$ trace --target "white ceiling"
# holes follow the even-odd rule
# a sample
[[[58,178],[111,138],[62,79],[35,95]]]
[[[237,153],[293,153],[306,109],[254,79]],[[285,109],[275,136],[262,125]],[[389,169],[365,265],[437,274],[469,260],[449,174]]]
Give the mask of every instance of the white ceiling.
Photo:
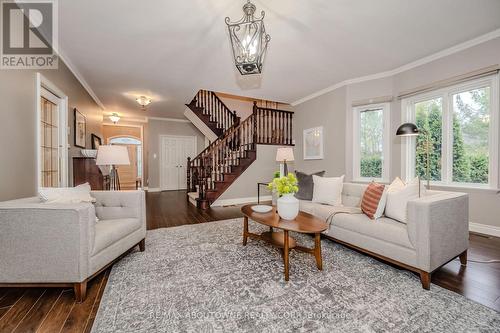
[[[184,106],[200,88],[289,103],[322,89],[348,79],[390,70],[494,30],[500,28],[500,0],[376,0],[254,0],[258,11],[266,10],[265,24],[271,39],[263,75],[241,77],[234,67],[224,18],[228,16],[234,21],[242,16],[241,8],[245,1],[227,0],[65,0],[59,1],[60,47],[63,54],[80,74],[106,107],[106,113],[117,112],[126,116],[182,117]],[[140,110],[134,99],[143,94],[151,96],[154,101],[145,113]]]

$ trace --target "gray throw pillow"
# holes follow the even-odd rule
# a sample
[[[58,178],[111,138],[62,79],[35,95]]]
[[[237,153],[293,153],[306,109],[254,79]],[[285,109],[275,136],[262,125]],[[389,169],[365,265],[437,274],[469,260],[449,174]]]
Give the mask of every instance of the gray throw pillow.
[[[302,200],[312,200],[313,195],[313,191],[314,185],[312,176],[315,175],[320,177],[324,177],[325,171],[322,171],[311,174],[308,174],[298,171],[295,172],[298,181],[299,191],[295,195],[296,198]]]

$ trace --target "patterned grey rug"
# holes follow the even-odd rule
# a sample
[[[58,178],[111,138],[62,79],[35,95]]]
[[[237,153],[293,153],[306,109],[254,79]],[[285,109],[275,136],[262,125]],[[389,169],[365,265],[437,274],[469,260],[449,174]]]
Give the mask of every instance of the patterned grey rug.
[[[290,282],[284,282],[282,258],[278,250],[258,241],[250,240],[246,248],[241,245],[242,219],[215,222],[148,231],[145,252],[134,252],[115,264],[110,275],[93,328],[94,332],[338,332],[500,332],[500,314],[488,308],[433,284],[430,291],[423,290],[418,277],[404,270],[400,270],[326,240],[322,241],[324,271],[317,271],[313,255],[291,251]],[[293,235],[304,245],[313,246],[312,238],[302,235]],[[250,221],[250,231],[264,228]]]

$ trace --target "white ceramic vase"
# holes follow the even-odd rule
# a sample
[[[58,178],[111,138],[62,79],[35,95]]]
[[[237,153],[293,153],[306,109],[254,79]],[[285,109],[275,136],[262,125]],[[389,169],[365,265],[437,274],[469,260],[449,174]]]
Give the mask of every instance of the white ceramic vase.
[[[294,194],[285,194],[280,197],[277,201],[277,209],[279,216],[283,219],[287,220],[291,220],[295,219],[298,214],[299,210],[299,200],[294,197]]]

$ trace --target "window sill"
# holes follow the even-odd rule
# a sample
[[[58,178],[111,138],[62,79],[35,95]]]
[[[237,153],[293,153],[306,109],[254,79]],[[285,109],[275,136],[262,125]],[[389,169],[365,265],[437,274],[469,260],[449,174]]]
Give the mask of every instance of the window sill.
[[[390,184],[390,181],[383,179],[377,179],[359,178],[355,178],[357,179],[352,179],[351,182],[353,183],[368,184],[372,182],[375,182],[383,184]]]
[[[456,184],[444,184],[434,183],[433,185],[432,181],[430,184],[431,190],[440,189],[450,191],[460,191],[476,193],[483,193],[498,194],[500,191],[500,189],[496,188],[492,188],[487,186],[462,185]],[[424,186],[426,183],[424,180],[423,182]]]

